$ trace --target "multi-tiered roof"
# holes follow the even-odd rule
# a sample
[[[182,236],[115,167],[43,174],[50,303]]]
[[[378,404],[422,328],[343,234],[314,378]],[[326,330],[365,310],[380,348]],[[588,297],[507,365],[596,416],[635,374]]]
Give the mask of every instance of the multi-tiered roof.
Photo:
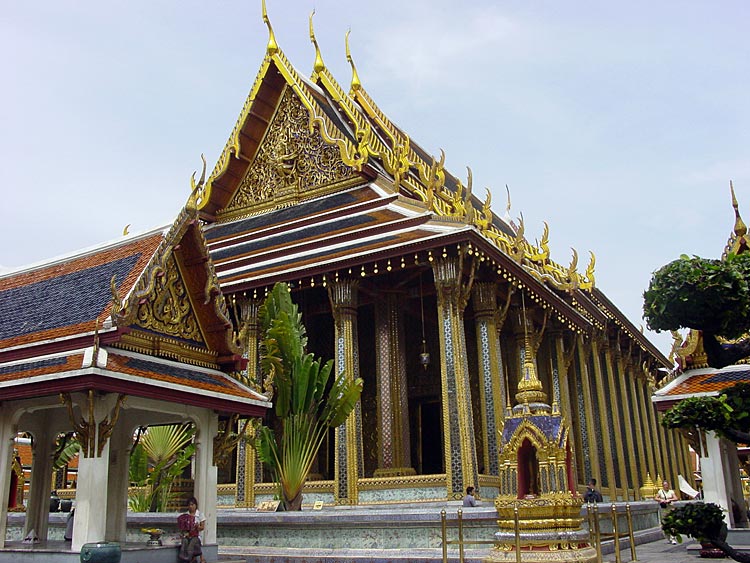
[[[347,44],[346,54],[353,73],[348,91],[338,83],[325,65],[310,21],[310,36],[316,52],[312,75],[305,77],[290,64],[277,42],[264,5],[263,16],[270,36],[261,68],[229,138],[209,178],[196,185],[192,197],[202,219],[210,223],[205,232],[220,283],[225,293],[266,291],[275,281],[298,281],[304,285],[323,284],[340,274],[366,276],[408,266],[432,253],[467,251],[496,275],[525,290],[536,302],[549,306],[562,324],[582,334],[617,325],[626,346],[634,346],[664,366],[669,363],[595,286],[593,252],[585,269],[579,272],[577,251],[567,267],[551,259],[547,224],[540,241],[533,243],[526,238],[523,219],[517,224],[492,212],[489,189],[483,202],[474,195],[470,168],[465,182],[445,170],[443,153],[439,158],[426,152],[380,110],[361,82]]]

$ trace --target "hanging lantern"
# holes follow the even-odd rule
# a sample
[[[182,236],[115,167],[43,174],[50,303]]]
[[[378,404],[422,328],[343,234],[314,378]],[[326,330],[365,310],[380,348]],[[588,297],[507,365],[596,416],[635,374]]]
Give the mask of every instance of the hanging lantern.
[[[419,357],[419,361],[425,371],[427,369],[430,363],[430,354],[427,348],[426,342],[423,338]]]
[[[422,342],[419,357],[419,361],[425,371],[427,369],[430,363],[430,355],[427,346],[425,335],[424,313],[424,309],[422,285],[422,275],[420,271],[420,276],[419,280],[420,284],[420,302],[421,320],[422,338]]]

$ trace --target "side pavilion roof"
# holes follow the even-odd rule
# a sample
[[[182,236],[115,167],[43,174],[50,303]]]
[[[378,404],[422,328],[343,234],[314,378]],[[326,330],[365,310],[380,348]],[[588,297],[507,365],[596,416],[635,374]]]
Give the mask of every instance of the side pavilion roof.
[[[264,396],[242,383],[236,374],[244,364],[234,343],[230,319],[194,210],[184,209],[170,229],[161,229],[130,237],[0,276],[0,402],[86,390],[120,393],[205,407],[226,413],[261,416],[269,405]]]

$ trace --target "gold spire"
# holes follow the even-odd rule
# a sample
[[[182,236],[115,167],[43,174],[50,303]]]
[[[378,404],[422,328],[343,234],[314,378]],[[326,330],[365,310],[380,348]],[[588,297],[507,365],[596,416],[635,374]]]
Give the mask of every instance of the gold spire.
[[[311,41],[315,47],[315,53],[314,71],[316,74],[322,72],[325,68],[320,51],[319,46],[315,37],[313,25],[313,17],[315,13],[315,10],[313,10],[309,18],[309,29],[310,37]]]
[[[524,358],[522,376],[519,381],[518,386],[518,392],[515,397],[519,404],[535,402],[546,402],[546,397],[542,385],[537,375],[533,357],[534,354],[528,329],[526,314],[524,294],[522,293],[523,324],[524,326]]]
[[[346,58],[349,63],[352,69],[352,77],[350,87],[351,91],[355,91],[361,88],[361,83],[354,63],[350,52],[349,41],[349,36],[351,32],[350,28],[345,35]]]
[[[262,17],[264,22],[267,26],[269,31],[269,37],[267,45],[267,55],[271,56],[278,52],[279,48],[269,19],[267,13],[265,0],[262,0]]]
[[[747,234],[747,228],[742,219],[739,212],[738,204],[733,186],[733,183],[730,179],[730,189],[732,200],[732,205],[734,209],[735,215],[735,223],[734,232],[737,237],[740,238]]]

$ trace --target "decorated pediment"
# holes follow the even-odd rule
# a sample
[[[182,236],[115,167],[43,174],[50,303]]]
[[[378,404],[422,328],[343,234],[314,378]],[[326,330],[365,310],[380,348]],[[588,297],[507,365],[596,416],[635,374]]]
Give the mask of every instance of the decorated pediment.
[[[194,217],[195,209],[185,208],[177,219],[128,295],[121,299],[117,292],[116,279],[112,279],[113,319],[118,328],[123,329],[123,335],[117,345],[126,349],[194,364],[212,367],[222,364],[236,363],[239,358],[239,351],[234,342],[228,310],[219,286],[201,229]]]
[[[273,208],[307,199],[327,188],[358,177],[352,168],[343,162],[338,147],[325,141],[319,127],[311,126],[310,112],[291,88],[286,87],[272,120],[258,149],[255,157],[241,181],[232,199],[222,214],[235,215],[267,208]]]

